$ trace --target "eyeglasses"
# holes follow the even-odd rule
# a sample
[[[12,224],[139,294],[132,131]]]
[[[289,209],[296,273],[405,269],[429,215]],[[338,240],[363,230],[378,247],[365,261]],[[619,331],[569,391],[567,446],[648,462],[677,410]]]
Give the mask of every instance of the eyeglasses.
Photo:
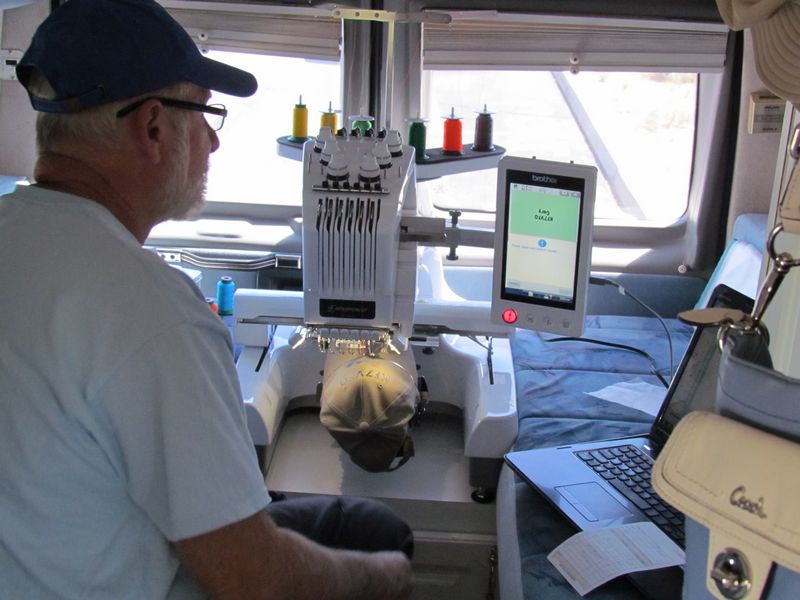
[[[220,104],[214,104],[208,105],[170,98],[160,97],[148,97],[139,100],[119,110],[115,115],[119,118],[126,116],[150,100],[158,100],[163,106],[173,107],[186,110],[190,110],[204,113],[204,116],[209,127],[214,131],[218,131],[222,128],[225,118],[228,113],[224,105]]]

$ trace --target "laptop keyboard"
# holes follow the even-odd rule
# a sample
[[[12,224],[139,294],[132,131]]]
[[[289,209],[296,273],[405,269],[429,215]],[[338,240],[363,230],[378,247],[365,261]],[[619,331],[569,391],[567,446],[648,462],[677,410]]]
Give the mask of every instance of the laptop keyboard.
[[[650,457],[634,445],[622,445],[600,449],[574,452],[580,459],[606,480],[620,493],[638,508],[676,543],[682,547],[685,547],[683,514],[664,502],[651,487],[650,478],[653,462]]]

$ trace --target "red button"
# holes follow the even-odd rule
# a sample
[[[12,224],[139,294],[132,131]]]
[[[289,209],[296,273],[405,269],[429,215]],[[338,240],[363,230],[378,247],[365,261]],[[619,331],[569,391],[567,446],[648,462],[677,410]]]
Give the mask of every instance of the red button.
[[[512,309],[505,309],[502,314],[502,319],[507,323],[511,324],[517,321],[518,315],[516,310]]]

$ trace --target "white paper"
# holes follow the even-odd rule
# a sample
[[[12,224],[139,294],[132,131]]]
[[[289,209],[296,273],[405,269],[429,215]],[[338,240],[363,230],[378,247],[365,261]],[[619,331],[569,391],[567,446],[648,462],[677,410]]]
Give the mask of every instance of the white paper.
[[[666,388],[648,383],[640,379],[636,379],[618,383],[590,393],[588,394],[604,400],[616,403],[645,412],[651,415],[656,416],[663,402],[666,392]]]
[[[592,530],[581,532],[567,539],[547,556],[550,561],[581,596],[616,577],[634,572],[680,565],[685,562],[685,553],[652,522],[642,522],[614,527]]]

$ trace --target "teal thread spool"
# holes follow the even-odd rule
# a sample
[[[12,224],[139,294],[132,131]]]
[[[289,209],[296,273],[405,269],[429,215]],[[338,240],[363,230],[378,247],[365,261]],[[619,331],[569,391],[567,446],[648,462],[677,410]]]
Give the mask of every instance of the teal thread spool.
[[[229,316],[233,315],[233,300],[235,288],[235,283],[231,277],[227,276],[221,276],[217,283],[217,300],[218,314],[221,316]]]
[[[408,139],[409,137],[409,145],[415,148],[415,161],[418,163],[430,158],[426,153],[426,120],[422,119],[411,119],[410,121]]]

